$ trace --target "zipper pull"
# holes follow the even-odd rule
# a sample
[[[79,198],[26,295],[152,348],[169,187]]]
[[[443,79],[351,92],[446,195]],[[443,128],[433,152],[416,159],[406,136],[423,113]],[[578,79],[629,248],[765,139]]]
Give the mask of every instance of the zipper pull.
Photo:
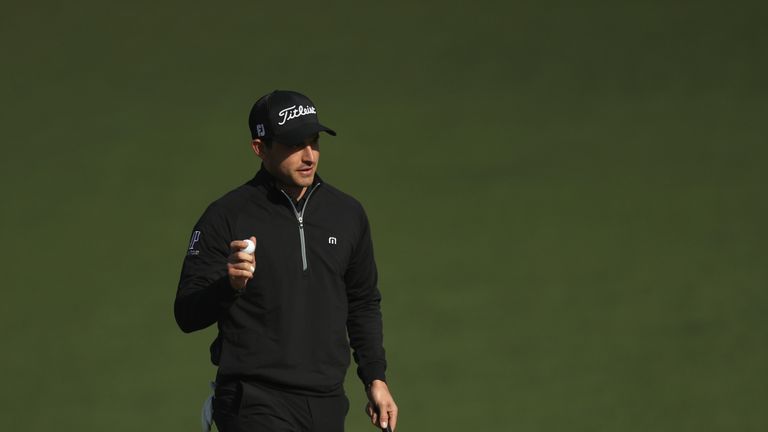
[[[298,219],[300,226],[301,227],[303,227],[303,217],[300,216]]]

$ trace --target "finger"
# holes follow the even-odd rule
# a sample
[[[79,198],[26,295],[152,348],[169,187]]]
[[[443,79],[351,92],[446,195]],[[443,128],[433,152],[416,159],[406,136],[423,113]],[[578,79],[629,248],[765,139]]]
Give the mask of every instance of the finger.
[[[251,236],[250,239],[254,244],[254,250],[257,246],[257,240],[255,236]]]
[[[228,262],[233,263],[244,262],[253,263],[255,260],[254,255],[243,252],[233,252],[228,258]]]
[[[246,287],[250,278],[244,277],[234,276],[230,275],[229,280],[229,285],[234,289],[240,291],[244,290]]]
[[[395,406],[393,410],[390,411],[390,417],[389,421],[391,429],[393,432],[396,428],[398,415],[398,410],[396,406]]]
[[[246,264],[228,264],[228,273],[231,278],[245,278],[249,279],[253,277],[253,273],[251,270],[253,267]]]
[[[368,407],[368,413],[371,419],[372,424],[375,426],[377,425],[378,416],[375,408],[369,402]]]
[[[234,268],[240,270],[244,270],[249,272],[252,273],[255,271],[255,267],[252,263],[246,262],[240,262],[236,263],[231,263],[232,268]]]
[[[243,249],[247,247],[247,243],[243,240],[235,240],[230,243],[230,249],[234,252],[238,252]]]
[[[253,277],[252,273],[246,270],[232,269],[230,269],[228,273],[230,278],[240,278],[249,279]]]

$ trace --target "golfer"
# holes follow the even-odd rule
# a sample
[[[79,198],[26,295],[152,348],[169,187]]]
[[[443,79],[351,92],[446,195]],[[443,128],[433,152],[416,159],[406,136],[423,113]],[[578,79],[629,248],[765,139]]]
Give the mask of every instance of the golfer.
[[[261,160],[261,168],[251,180],[210,204],[194,228],[184,261],[175,302],[175,318],[183,332],[193,332],[217,323],[218,335],[211,347],[211,359],[218,367],[212,416],[220,432],[304,431],[321,432],[342,432],[349,404],[342,385],[352,352],[369,401],[366,411],[375,427],[396,429],[398,410],[387,386],[380,300],[370,227],[360,202],[323,181],[317,173],[320,151],[320,133],[337,134],[319,123],[317,107],[304,94],[277,90],[262,97],[254,104],[249,117],[252,150]]]

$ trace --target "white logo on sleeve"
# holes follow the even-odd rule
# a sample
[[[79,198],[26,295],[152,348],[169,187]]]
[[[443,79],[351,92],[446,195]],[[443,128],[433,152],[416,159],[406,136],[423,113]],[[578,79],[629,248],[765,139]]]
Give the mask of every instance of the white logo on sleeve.
[[[189,245],[188,250],[188,255],[197,255],[199,254],[199,250],[195,249],[195,245],[200,239],[201,235],[201,231],[200,231],[195,230],[192,234]]]
[[[335,237],[329,237],[328,239],[328,243],[332,245],[336,245],[337,243],[337,238]]]

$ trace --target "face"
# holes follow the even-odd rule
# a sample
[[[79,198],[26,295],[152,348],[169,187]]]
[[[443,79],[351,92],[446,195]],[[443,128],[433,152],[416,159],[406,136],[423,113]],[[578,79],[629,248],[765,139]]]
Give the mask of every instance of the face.
[[[274,141],[269,148],[260,139],[253,140],[252,145],[254,151],[263,161],[265,168],[283,184],[287,186],[302,187],[309,187],[313,182],[319,160],[319,134],[305,139],[303,145],[291,146]]]

